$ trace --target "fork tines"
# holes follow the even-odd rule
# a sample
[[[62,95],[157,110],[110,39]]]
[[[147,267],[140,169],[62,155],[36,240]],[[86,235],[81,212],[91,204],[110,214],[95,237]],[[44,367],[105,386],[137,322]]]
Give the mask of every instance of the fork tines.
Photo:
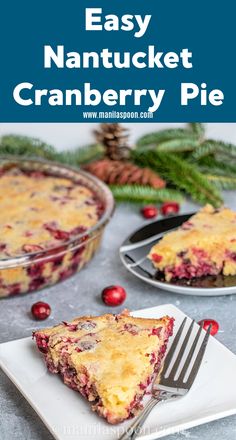
[[[166,386],[179,388],[190,389],[200,367],[210,334],[211,327],[210,325],[206,333],[201,326],[200,326],[197,332],[195,328],[195,320],[191,321],[190,325],[187,324],[187,316],[182,322],[173,341],[166,357],[160,383]],[[186,357],[182,367],[178,375],[177,374],[185,354]],[[190,372],[186,379],[186,375],[193,360]],[[183,342],[179,342],[183,336]],[[191,340],[194,335],[194,339],[191,343]],[[173,364],[169,369],[171,363]]]

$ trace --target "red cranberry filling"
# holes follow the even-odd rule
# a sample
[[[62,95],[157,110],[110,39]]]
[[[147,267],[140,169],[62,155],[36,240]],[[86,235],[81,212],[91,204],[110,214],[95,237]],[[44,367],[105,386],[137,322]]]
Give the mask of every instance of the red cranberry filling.
[[[187,221],[180,227],[184,230],[188,230],[192,228],[194,226],[192,222],[188,221]]]
[[[43,247],[39,245],[33,244],[25,244],[24,246],[23,244],[22,250],[27,253],[36,252],[44,249],[43,248]]]
[[[58,240],[68,240],[70,236],[69,232],[65,231],[59,229],[58,226],[57,222],[52,221],[44,224],[44,227],[53,237],[54,238]]]
[[[36,343],[38,347],[39,350],[43,353],[47,353],[48,349],[48,345],[49,337],[41,333],[39,333],[33,332],[33,333],[32,337],[36,339]]]
[[[37,179],[41,179],[45,177],[45,174],[39,171],[33,171],[29,173],[30,177]]]
[[[46,223],[43,225],[46,230],[52,235],[54,239],[60,240],[64,241],[69,239],[72,235],[76,235],[84,233],[87,229],[86,227],[82,226],[75,227],[75,228],[68,232],[60,229],[59,230],[58,223],[53,221],[54,222],[50,222]]]
[[[197,248],[193,248],[191,249],[193,254],[200,259],[208,258],[208,255],[206,251],[202,249]]]
[[[0,243],[0,252],[4,252],[2,251],[6,250],[7,245],[4,243]]]
[[[146,381],[139,384],[139,386],[141,390],[146,390],[149,385],[150,385],[152,378],[149,376]]]
[[[41,276],[42,277],[38,277],[32,280],[29,285],[29,291],[33,291],[38,289],[43,286],[46,282],[46,279],[45,278]]]
[[[20,294],[21,292],[21,284],[19,283],[15,283],[8,286],[8,288],[9,294],[12,295]]]
[[[140,328],[139,327],[135,325],[130,323],[126,323],[124,326],[124,330],[128,332],[133,335],[138,335],[138,334],[140,330]]]
[[[74,235],[78,235],[83,233],[86,232],[87,228],[83,226],[78,226],[71,230],[71,234]]]
[[[231,259],[232,261],[236,262],[236,252],[227,252],[227,257]]]
[[[196,248],[192,248],[191,250],[194,256],[197,257],[197,261],[194,265],[189,258],[185,258],[185,253],[183,255],[178,254],[178,256],[182,258],[182,262],[174,267],[167,267],[165,271],[170,274],[172,278],[183,278],[190,279],[196,277],[200,277],[208,275],[218,275],[220,268],[215,265],[214,263],[210,263],[207,252],[203,249]]]
[[[44,265],[43,263],[37,263],[35,264],[30,265],[32,266],[27,267],[27,272],[28,274],[31,278],[40,277],[42,273]]]
[[[167,272],[171,274],[172,278],[183,278],[190,279],[196,277],[200,277],[208,275],[214,275],[218,274],[219,271],[217,267],[207,263],[203,262],[204,263],[199,263],[198,266],[194,266],[190,264],[186,263],[184,263],[180,265],[175,267],[176,268],[167,269]]]
[[[69,331],[76,331],[78,328],[77,324],[68,323],[64,321],[63,322],[63,323],[67,328]]]
[[[152,260],[157,263],[158,263],[164,258],[162,256],[155,253],[153,253],[152,256]]]
[[[33,236],[33,233],[30,231],[25,231],[24,235],[25,237],[29,237]]]
[[[150,334],[149,335],[149,336],[154,335],[159,337],[163,328],[164,327],[159,327],[157,328],[153,328]]]
[[[181,258],[182,258],[186,256],[187,252],[188,251],[181,251],[176,255]]]

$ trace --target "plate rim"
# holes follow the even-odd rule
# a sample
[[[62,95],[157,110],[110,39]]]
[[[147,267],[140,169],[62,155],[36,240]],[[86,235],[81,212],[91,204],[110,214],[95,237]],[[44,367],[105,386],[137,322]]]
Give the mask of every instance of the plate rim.
[[[162,438],[168,435],[177,433],[193,427],[198,426],[236,414],[236,401],[235,403],[235,407],[197,418],[189,420],[188,422],[183,422],[175,425],[171,425],[167,428],[157,430],[145,435],[140,436],[138,440],[153,440],[158,438]],[[22,341],[30,340],[31,336],[18,339],[16,339],[6,342],[0,344],[0,367],[20,392],[37,414],[52,435],[57,440],[62,440],[62,437],[53,430],[53,428],[41,412],[37,405],[27,394],[23,389],[15,376],[9,371],[4,363],[3,363],[1,355],[1,348],[12,343],[16,343]],[[154,312],[163,308],[172,309],[174,314],[181,314],[190,318],[186,313],[171,303],[167,303],[152,307],[136,310],[131,312],[132,315],[139,315],[145,312],[153,311]],[[236,355],[227,347],[219,341],[211,336],[214,340],[214,343],[222,349],[230,354],[234,359]]]

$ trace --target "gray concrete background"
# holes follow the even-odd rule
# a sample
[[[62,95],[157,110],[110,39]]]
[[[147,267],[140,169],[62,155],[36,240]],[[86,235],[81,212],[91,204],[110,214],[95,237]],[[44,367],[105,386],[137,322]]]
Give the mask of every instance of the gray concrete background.
[[[208,317],[216,319],[220,324],[220,331],[216,337],[236,354],[236,295],[217,297],[193,297],[181,295],[176,295],[161,291],[138,280],[124,268],[119,259],[118,252],[119,246],[127,235],[145,223],[137,207],[125,205],[118,207],[112,220],[106,230],[101,249],[87,267],[74,277],[60,284],[37,293],[6,299],[0,301],[0,341],[2,342],[29,336],[34,328],[45,327],[45,321],[39,324],[33,320],[29,313],[31,306],[35,301],[44,300],[52,306],[52,314],[46,323],[47,327],[63,320],[67,320],[81,314],[99,314],[109,311],[118,312],[124,307],[109,308],[102,303],[100,296],[101,291],[106,285],[115,284],[120,284],[126,288],[128,295],[125,306],[131,310],[159,305],[167,303],[172,303],[197,320]],[[4,374],[0,372],[0,440],[53,440],[51,435],[30,406],[16,388]],[[180,440],[186,438],[200,440],[232,440],[236,439],[236,416],[227,418],[167,437],[168,440]],[[228,205],[236,209],[236,195],[232,192],[225,195],[225,200]],[[190,203],[186,203],[182,206],[181,213],[191,212],[196,206]]]

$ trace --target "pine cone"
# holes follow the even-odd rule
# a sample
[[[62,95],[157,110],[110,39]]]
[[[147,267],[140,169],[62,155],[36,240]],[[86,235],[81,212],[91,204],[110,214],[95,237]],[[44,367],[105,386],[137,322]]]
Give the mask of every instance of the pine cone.
[[[112,160],[121,160],[129,158],[129,152],[130,148],[128,145],[128,133],[127,135],[128,130],[124,128],[118,123],[104,123],[100,125],[100,130],[96,130],[94,131],[97,141],[105,146],[105,156]]]
[[[107,159],[101,159],[103,160],[96,161],[86,165],[83,168],[103,181],[108,184],[121,184],[119,185],[131,184],[146,185],[156,189],[165,187],[165,181],[161,179],[157,173],[148,168],[142,168],[130,162],[119,161]]]

